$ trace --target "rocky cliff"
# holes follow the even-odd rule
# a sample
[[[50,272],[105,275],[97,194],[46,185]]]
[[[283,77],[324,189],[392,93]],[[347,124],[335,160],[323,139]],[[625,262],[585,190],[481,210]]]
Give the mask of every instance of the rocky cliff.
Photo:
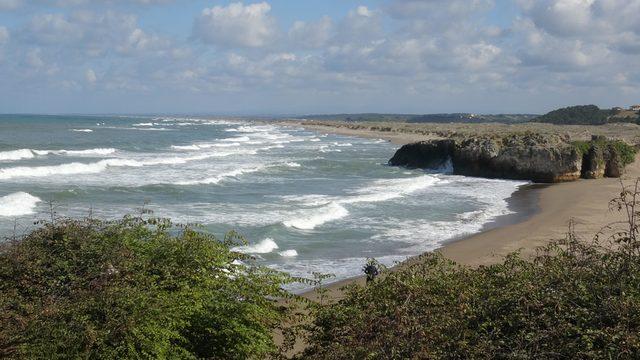
[[[601,138],[594,138],[590,141],[577,143],[571,142],[568,136],[528,133],[510,135],[501,137],[483,136],[462,137],[424,141],[405,145],[399,149],[390,161],[390,165],[405,166],[415,168],[438,168],[450,161],[453,166],[453,172],[460,175],[496,178],[529,180],[546,183],[573,181],[581,178],[620,177],[629,156],[628,152],[635,154],[635,149],[618,141],[611,141]]]

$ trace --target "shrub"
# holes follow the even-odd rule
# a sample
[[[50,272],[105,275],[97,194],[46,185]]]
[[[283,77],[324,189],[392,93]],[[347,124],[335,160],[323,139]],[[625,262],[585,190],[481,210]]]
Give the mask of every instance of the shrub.
[[[288,310],[273,300],[289,296],[280,286],[293,280],[288,276],[262,267],[248,266],[238,262],[247,258],[229,249],[240,241],[238,234],[230,233],[222,241],[188,227],[176,227],[166,220],[144,220],[132,216],[119,221],[65,220],[45,224],[22,239],[3,244],[0,249],[0,357],[25,358],[85,358],[106,359],[147,358],[196,358],[233,359],[264,358],[276,351],[271,332],[287,317]]]
[[[622,189],[621,196],[610,203],[612,209],[621,211],[628,216],[627,221],[611,224],[591,242],[583,242],[570,232],[567,238],[544,247],[532,258],[524,258],[515,252],[499,264],[475,268],[464,267],[444,258],[437,253],[425,255],[408,267],[381,275],[380,279],[367,286],[350,285],[341,301],[315,307],[315,321],[309,328],[308,349],[299,357],[307,359],[606,359],[637,359],[640,353],[640,245],[637,218],[640,213],[640,188],[637,182],[634,187]],[[601,238],[611,240],[611,244],[600,246]]]
[[[624,166],[634,163],[637,152],[637,150],[634,146],[630,145],[623,141],[619,140],[609,140],[602,138],[594,140],[588,141],[574,141],[573,145],[579,154],[582,155],[587,154],[592,145],[597,145],[604,149],[609,148],[618,153]]]

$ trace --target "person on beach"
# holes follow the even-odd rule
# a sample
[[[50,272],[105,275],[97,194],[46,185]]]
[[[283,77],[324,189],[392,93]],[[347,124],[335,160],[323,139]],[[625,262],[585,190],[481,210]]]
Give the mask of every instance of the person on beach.
[[[379,266],[378,262],[374,259],[368,259],[367,262],[363,268],[363,271],[366,275],[366,283],[367,285],[374,281],[377,276],[379,273]]]

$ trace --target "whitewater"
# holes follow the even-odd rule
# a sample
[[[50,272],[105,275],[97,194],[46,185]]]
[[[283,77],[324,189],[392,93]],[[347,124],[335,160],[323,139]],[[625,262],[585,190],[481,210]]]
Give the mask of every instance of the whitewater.
[[[222,238],[227,231],[236,230],[246,238],[246,243],[235,245],[234,250],[251,255],[258,263],[299,276],[310,277],[313,272],[332,273],[339,279],[357,275],[367,258],[374,257],[387,265],[439,247],[451,240],[480,231],[489,224],[513,212],[508,200],[524,182],[470,178],[448,174],[446,170],[428,172],[386,166],[398,146],[379,139],[365,139],[313,132],[297,127],[289,127],[241,118],[157,116],[29,116],[0,115],[0,235],[10,236],[15,229],[32,230],[34,220],[48,217],[52,204],[58,216],[82,217],[89,215],[110,219],[137,212],[143,206],[159,217],[167,217],[177,222],[202,224],[204,230]]]

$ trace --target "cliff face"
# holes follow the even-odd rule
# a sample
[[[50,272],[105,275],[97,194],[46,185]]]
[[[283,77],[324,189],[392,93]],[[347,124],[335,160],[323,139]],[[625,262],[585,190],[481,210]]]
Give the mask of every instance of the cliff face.
[[[451,160],[454,173],[460,175],[497,178],[527,180],[546,183],[573,181],[581,178],[596,178],[604,176],[617,177],[621,176],[624,166],[619,159],[620,157],[613,146],[604,146],[600,143],[596,143],[583,150],[570,142],[567,137],[555,135],[523,134],[497,138],[483,136],[425,141],[406,145],[399,149],[389,163],[391,165],[404,166],[416,168],[438,168]]]

